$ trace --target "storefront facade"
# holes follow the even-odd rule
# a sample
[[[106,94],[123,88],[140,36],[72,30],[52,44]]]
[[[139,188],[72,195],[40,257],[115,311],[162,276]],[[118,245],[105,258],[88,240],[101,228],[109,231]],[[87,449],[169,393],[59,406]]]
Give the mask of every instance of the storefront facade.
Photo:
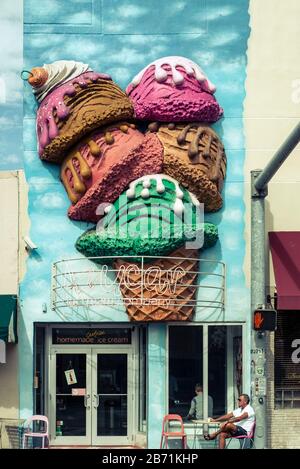
[[[154,438],[150,425],[159,425],[159,415],[149,415],[149,409],[154,409],[162,415],[175,412],[184,418],[188,414],[195,381],[204,384],[203,415],[220,415],[232,407],[243,387],[243,358],[242,341],[246,331],[242,325],[196,324],[172,324],[159,331],[165,342],[158,372],[149,365],[149,359],[157,362],[150,349],[149,339],[154,333],[152,325],[96,324],[68,324],[35,324],[35,353],[34,404],[35,412],[48,415],[50,422],[51,445],[66,446],[78,445],[93,446],[148,446],[147,438]],[[149,384],[149,374],[155,374],[155,383]],[[164,392],[159,392],[159,385],[164,386]],[[193,428],[188,432],[192,441]],[[152,402],[159,398],[155,408]],[[160,372],[165,368],[165,376]],[[156,326],[157,332],[162,326]]]
[[[200,21],[192,25],[189,14],[181,15],[180,6],[171,23],[183,32],[174,36],[172,27],[165,23],[157,24],[152,14],[148,15],[141,31],[139,18],[148,12],[148,2],[134,2],[126,17],[127,2],[109,1],[101,12],[101,1],[90,2],[98,7],[76,15],[69,1],[63,2],[63,16],[69,20],[63,25],[56,9],[39,11],[27,1],[24,13],[24,57],[26,70],[60,59],[84,61],[96,70],[110,74],[124,90],[132,75],[159,56],[181,55],[198,60],[212,77],[218,88],[218,99],[225,111],[225,118],[213,126],[222,138],[227,153],[227,174],[223,191],[224,206],[219,212],[205,214],[205,221],[218,225],[219,241],[215,246],[199,254],[198,281],[200,299],[195,308],[192,321],[132,322],[129,318],[119,290],[104,269],[88,259],[79,258],[85,269],[74,267],[73,259],[79,257],[73,243],[90,225],[85,222],[73,222],[67,216],[69,201],[59,178],[59,169],[54,165],[41,163],[36,152],[36,104],[29,85],[24,86],[24,163],[29,192],[30,237],[38,247],[28,255],[26,275],[21,285],[21,309],[19,323],[19,357],[20,413],[23,418],[38,412],[47,414],[50,421],[50,444],[61,446],[139,446],[151,448],[159,448],[163,416],[171,411],[186,417],[196,382],[203,385],[203,416],[216,415],[232,410],[240,392],[250,393],[250,297],[243,269],[245,251],[243,162],[244,158],[243,117],[243,101],[245,96],[246,52],[249,29],[248,2],[242,2],[237,6],[233,0],[228,0],[227,5],[218,1],[204,10],[202,2],[192,2]],[[57,279],[57,267],[62,260],[62,284]],[[99,286],[99,276],[108,275],[108,282]],[[187,430],[192,442],[192,431],[187,423]],[[229,48],[226,35],[230,29]],[[101,342],[102,337],[107,337],[107,343]],[[219,13],[224,10],[221,21]]]
[[[251,249],[250,244],[250,170],[265,166],[299,119],[298,0],[290,0],[274,9],[273,0],[223,0],[176,2],[147,1],[107,0],[60,1],[60,8],[50,1],[42,9],[36,0],[26,0],[22,19],[22,0],[15,0],[12,14],[4,15],[5,49],[15,48],[5,62],[7,71],[0,75],[0,101],[5,137],[0,140],[5,157],[0,160],[1,168],[9,171],[0,178],[3,195],[1,207],[7,229],[1,235],[2,256],[1,281],[1,327],[5,328],[1,350],[5,348],[6,362],[1,364],[0,418],[22,419],[37,413],[47,414],[50,422],[50,445],[55,446],[131,446],[159,448],[163,415],[171,412],[187,416],[196,382],[203,386],[203,416],[218,415],[233,409],[240,391],[255,395],[256,389],[250,378],[251,321],[250,300]],[[224,145],[227,158],[227,172],[222,192],[223,206],[219,211],[205,213],[204,220],[217,226],[220,240],[212,247],[198,253],[196,294],[189,304],[191,321],[133,321],[128,314],[131,296],[125,297],[110,264],[98,263],[79,255],[74,245],[79,236],[94,225],[88,222],[70,220],[67,215],[70,202],[60,179],[59,166],[40,161],[37,150],[36,121],[37,103],[28,84],[12,79],[22,70],[61,60],[85,62],[94,70],[109,74],[123,90],[143,67],[162,56],[184,56],[199,64],[217,87],[216,98],[225,115],[212,126]],[[284,308],[277,304],[280,282],[273,273],[270,243],[267,257],[266,302],[279,309],[277,332],[268,334],[266,343],[267,413],[266,427],[257,429],[266,434],[268,448],[300,447],[298,432],[299,408],[299,307],[294,304]],[[299,188],[298,173],[299,151],[297,147],[269,185],[266,209],[266,240],[269,233],[299,232],[298,211]],[[7,295],[14,300],[13,320],[18,316],[17,344],[9,342],[9,327],[14,321],[4,322],[3,306]],[[288,273],[298,288],[298,264],[295,256],[289,254]],[[193,447],[193,428],[186,422],[189,446]],[[24,103],[24,119],[22,123],[21,95]],[[24,40],[24,66],[22,62],[22,35]],[[25,182],[21,171],[11,171],[24,166]],[[174,280],[171,268],[166,279]],[[157,21],[156,11],[160,11],[161,22]]]

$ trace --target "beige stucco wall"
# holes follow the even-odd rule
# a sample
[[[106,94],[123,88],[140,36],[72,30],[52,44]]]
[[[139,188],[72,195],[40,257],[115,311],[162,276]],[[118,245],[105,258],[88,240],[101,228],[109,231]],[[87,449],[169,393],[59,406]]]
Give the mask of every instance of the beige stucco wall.
[[[0,191],[1,195],[0,200],[0,213],[2,229],[0,231],[1,260],[0,279],[0,294],[18,294],[18,254],[19,222],[18,217],[19,181],[17,172],[4,172],[0,174]]]
[[[0,364],[0,418],[18,418],[19,414],[19,401],[18,378],[18,349],[16,344],[7,344],[6,349],[6,364]]]
[[[300,68],[299,64],[300,10],[300,0],[250,0],[251,33],[248,45],[248,59],[246,89],[246,98],[244,104],[244,119],[246,151],[245,171],[244,175],[246,183],[245,201],[246,211],[245,219],[246,257],[244,265],[248,286],[250,282],[250,170],[264,167],[299,120],[300,114]],[[269,194],[266,200],[266,232],[283,230],[300,231],[300,213],[299,209],[300,187],[300,147],[299,144],[269,185]],[[299,409],[274,410],[274,334],[271,332],[267,356],[268,408],[267,415],[268,446],[274,448],[300,448],[299,421]],[[267,260],[269,264],[266,281],[272,294],[275,285],[271,258],[267,247]]]
[[[245,169],[244,173],[246,184],[245,204],[246,208],[246,229],[245,233],[247,249],[247,253],[245,261],[245,271],[248,285],[250,281],[250,170],[264,167],[299,120],[300,114],[300,68],[299,64],[300,50],[299,44],[300,30],[299,22],[300,14],[300,0],[250,0],[250,21],[251,33],[248,44],[248,58],[246,88],[246,98],[244,104],[244,117],[246,152]],[[291,156],[287,160],[269,185],[269,194],[266,200],[266,231],[293,230],[300,230],[299,198],[300,194],[300,146],[298,145]],[[274,279],[271,259],[269,257],[270,269],[270,278],[267,278],[267,284],[274,286]]]
[[[11,171],[7,172],[0,172],[0,221],[1,225],[0,234],[1,258],[0,281],[0,294],[18,294],[19,282],[24,275],[25,271],[26,250],[24,245],[23,238],[28,232],[29,223],[27,213],[27,186],[25,182],[24,173],[21,171]],[[7,344],[6,353],[6,364],[0,364],[0,418],[17,418],[19,414],[18,364],[18,348],[17,344]]]

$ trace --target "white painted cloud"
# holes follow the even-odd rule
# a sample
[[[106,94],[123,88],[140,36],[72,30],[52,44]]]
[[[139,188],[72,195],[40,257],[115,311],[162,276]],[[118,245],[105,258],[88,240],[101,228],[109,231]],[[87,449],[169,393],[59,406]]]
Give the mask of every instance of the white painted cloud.
[[[65,200],[63,196],[59,193],[53,192],[55,193],[49,192],[37,197],[37,198],[34,202],[34,206],[38,208],[44,208],[53,209],[60,208],[65,206]]]
[[[143,54],[133,48],[123,47],[118,51],[109,56],[109,62],[112,63],[117,63],[121,65],[127,65],[143,64],[145,59]]]
[[[241,223],[243,219],[243,214],[242,210],[238,209],[234,209],[226,208],[228,209],[224,211],[222,219],[225,221],[229,221],[234,222]]]
[[[222,243],[222,247],[225,249],[229,249],[227,250],[232,251],[240,249],[241,239],[241,237],[234,231],[227,231],[226,236],[223,238]]]
[[[72,24],[91,24],[92,20],[92,12],[87,10],[83,11],[81,11],[73,14],[68,17],[68,22]]]
[[[17,124],[17,123],[13,118],[4,116],[0,116],[0,127],[11,127]]]
[[[233,265],[229,264],[227,267],[227,276],[229,276],[239,278],[241,277],[241,266],[239,265]]]
[[[123,18],[139,18],[147,14],[149,10],[147,8],[140,6],[132,4],[126,4],[126,6],[119,8],[118,11],[119,15]]]
[[[99,63],[105,51],[103,44],[96,40],[90,40],[84,37],[77,36],[71,35],[64,41],[63,47],[59,47],[55,44],[52,48],[50,44],[48,49],[44,50],[40,57],[40,64],[47,63],[51,63],[57,60],[71,59],[74,60],[83,61],[87,57],[99,58]]]
[[[62,41],[61,35],[57,35],[41,34],[32,34],[27,36],[27,39],[28,49],[46,48],[52,47],[56,45],[61,45],[61,41]]]
[[[109,68],[109,72],[110,74],[116,82],[129,82],[131,75],[130,71],[126,68],[120,67],[112,67],[114,68]]]
[[[183,11],[186,5],[186,2],[184,1],[178,0],[180,1],[173,1],[172,4],[172,8],[170,10],[170,14],[175,15],[173,14],[177,14],[182,11]]]
[[[232,183],[226,185],[226,196],[237,197],[242,197],[243,193],[243,183]]]
[[[57,219],[52,217],[51,219],[51,223],[42,223],[42,222],[35,225],[35,232],[39,235],[44,236],[46,235],[52,238],[54,236],[65,236],[65,235],[70,233],[70,226],[66,223],[62,223],[62,219]]]
[[[223,32],[216,34],[212,35],[209,39],[209,43],[211,47],[216,47],[230,44],[230,43],[238,40],[239,36],[240,35],[236,32],[232,31],[227,31],[229,32]]]
[[[166,46],[163,44],[155,44],[157,45],[152,46],[150,50],[150,54],[151,60],[155,60],[159,57],[162,57],[166,55],[167,51],[167,46]]]
[[[36,161],[37,159],[37,157],[36,152],[30,151],[24,151],[24,159],[27,164],[30,164]]]
[[[247,290],[245,289],[233,288],[228,288],[226,292],[226,297],[227,301],[226,301],[228,308],[230,304],[230,310],[234,310],[239,312],[239,316],[241,316],[245,310],[247,313],[249,308],[247,298],[248,300]],[[244,276],[244,272],[240,270],[240,278],[242,279]]]
[[[230,6],[224,6],[218,5],[218,7],[206,7],[206,19],[209,21],[232,15],[237,9],[236,7]]]
[[[157,36],[146,35],[138,34],[137,35],[133,34],[131,35],[126,36],[126,45],[131,44],[137,46],[143,46],[147,45],[147,52],[149,47],[152,47],[157,45],[161,45],[165,44],[169,42],[169,38],[165,36],[160,36],[159,38],[159,42]]]
[[[75,41],[71,40],[66,43],[66,47],[64,47],[64,52],[71,56],[72,54],[76,53],[76,56],[81,56],[81,60],[85,60],[84,58],[88,56],[96,54],[99,58],[100,61],[101,59],[100,53],[101,54],[105,51],[107,55],[107,51],[104,50],[104,45],[100,43],[100,41],[96,39],[88,39],[84,37],[80,36],[76,36]]]
[[[244,146],[244,139],[242,130],[239,126],[235,127],[231,127],[225,130],[224,134],[224,138],[225,146],[228,149],[242,149]]]
[[[238,57],[237,57],[233,60],[229,60],[225,62],[223,62],[218,65],[218,69],[220,73],[225,73],[231,76],[243,76],[245,69],[245,58],[244,56],[240,56]]]
[[[8,164],[8,163],[13,164],[20,163],[20,157],[15,154],[9,154],[11,155],[4,156],[2,159],[4,162]]]
[[[221,82],[218,86],[218,91],[220,92],[234,94],[240,94],[244,92],[244,87],[243,83],[237,82]]]
[[[105,24],[105,32],[108,33],[119,33],[123,31],[126,29],[126,25],[124,23],[120,22],[113,22]]]
[[[47,18],[54,13],[55,13],[60,10],[62,6],[59,1],[60,0],[52,0],[50,1],[44,1],[42,5],[42,8],[39,8],[38,14],[41,22],[46,22],[44,21],[49,19]],[[25,8],[26,6],[26,0],[25,1]]]
[[[48,296],[45,296],[45,291],[49,291],[49,286],[50,285],[47,285],[46,290],[41,289],[41,290],[36,291],[34,297],[26,298],[24,301],[23,305],[24,311],[30,311],[30,320],[35,321],[42,318],[43,316],[43,310],[42,312],[43,304]],[[31,322],[32,321],[26,321],[26,327],[32,327]],[[50,296],[50,292],[49,292],[49,296]],[[30,333],[31,335],[31,330]]]
[[[43,295],[43,292],[47,291],[49,289],[49,285],[47,281],[44,279],[42,279],[38,278],[40,279],[35,279],[31,280],[30,285],[30,290],[32,290],[36,292],[36,294],[39,290]]]
[[[50,175],[49,178],[45,177],[42,177],[34,176],[29,178],[28,182],[32,189],[33,189],[36,191],[45,191],[45,188],[50,184],[60,184],[59,181],[55,182],[54,182],[52,177]]]
[[[213,64],[215,60],[215,55],[213,51],[207,51],[205,52],[197,52],[193,54],[192,59],[194,61],[201,67],[208,66]]]

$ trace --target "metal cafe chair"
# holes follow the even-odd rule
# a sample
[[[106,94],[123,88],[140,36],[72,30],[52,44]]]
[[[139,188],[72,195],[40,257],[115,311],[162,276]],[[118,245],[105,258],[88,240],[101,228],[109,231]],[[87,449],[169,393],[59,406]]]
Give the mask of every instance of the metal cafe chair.
[[[28,419],[26,423],[26,427],[23,434],[23,449],[27,448],[26,447],[26,438],[42,438],[42,449],[46,448],[45,447],[45,441],[47,437],[47,443],[49,443],[49,426],[48,417],[41,415],[34,415]],[[36,432],[36,426],[40,429]]]
[[[185,449],[187,448],[187,436],[184,430],[184,426],[183,421],[181,416],[176,414],[169,414],[165,416],[164,416],[163,420],[162,429],[161,441],[160,445],[160,449],[165,448],[163,447],[168,448],[168,439],[171,438],[177,439],[180,438],[182,442],[182,448]],[[180,430],[178,431],[171,431],[170,428],[170,422],[172,421],[177,421],[180,425]]]
[[[255,442],[254,444],[255,429],[256,423],[255,420],[250,430],[247,435],[236,436],[232,436],[229,440],[226,446],[226,449],[228,449],[230,442],[231,444],[232,439],[237,439],[239,440],[241,449],[245,449],[246,444],[247,440],[248,440],[250,444],[250,448],[254,448],[255,450]]]

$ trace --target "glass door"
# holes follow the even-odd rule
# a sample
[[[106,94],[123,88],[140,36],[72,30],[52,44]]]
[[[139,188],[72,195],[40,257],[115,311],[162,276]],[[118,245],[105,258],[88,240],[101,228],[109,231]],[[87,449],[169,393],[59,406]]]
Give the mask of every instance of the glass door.
[[[77,445],[125,445],[132,444],[133,438],[133,374],[132,355],[131,350],[103,350],[88,348],[52,348],[50,358],[51,362],[50,381],[50,406],[51,444],[68,446]]]
[[[52,372],[51,374],[52,378],[50,399],[51,411],[51,416],[50,421],[52,425],[51,432],[51,443],[57,445],[72,445],[76,444],[91,445],[91,360],[90,349],[84,350],[70,350],[69,347],[67,351],[57,350],[52,350],[51,358]]]
[[[93,349],[93,357],[94,371],[92,377],[92,440],[94,445],[118,444],[123,445],[132,443],[132,427],[131,423],[132,413],[132,398],[133,394],[132,383],[132,355],[126,351],[114,352],[110,351],[100,352]]]

